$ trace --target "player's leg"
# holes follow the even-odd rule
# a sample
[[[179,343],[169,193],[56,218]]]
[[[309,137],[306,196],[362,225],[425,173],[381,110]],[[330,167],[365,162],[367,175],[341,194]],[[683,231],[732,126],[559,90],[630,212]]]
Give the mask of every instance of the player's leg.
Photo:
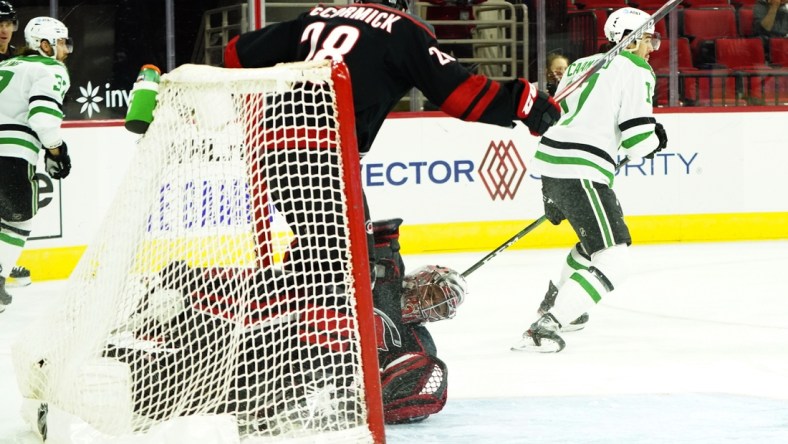
[[[623,219],[623,213],[614,192],[608,186],[585,180],[543,178],[543,192],[556,203],[566,216],[581,242],[583,251],[590,253],[590,266],[577,268],[567,273],[568,277],[558,290],[553,307],[538,320],[524,333],[521,341],[512,348],[516,350],[530,350],[546,352],[559,352],[566,345],[558,333],[563,325],[570,323],[585,313],[624,280],[627,275],[628,255],[627,247],[631,242],[629,231]]]
[[[564,284],[575,271],[582,269],[587,269],[591,264],[591,258],[585,251],[581,243],[577,243],[568,254],[562,270],[561,277],[557,285],[550,281],[548,285],[548,289],[538,310],[540,316],[548,312],[553,306],[560,287]],[[583,314],[568,324],[562,326],[561,331],[568,332],[580,330],[584,328],[589,319],[588,312]]]
[[[12,296],[5,290],[6,282],[18,260],[31,231],[32,225],[32,219],[38,209],[38,186],[35,176],[35,167],[23,159],[4,157],[0,157],[0,185],[0,307],[12,303]]]

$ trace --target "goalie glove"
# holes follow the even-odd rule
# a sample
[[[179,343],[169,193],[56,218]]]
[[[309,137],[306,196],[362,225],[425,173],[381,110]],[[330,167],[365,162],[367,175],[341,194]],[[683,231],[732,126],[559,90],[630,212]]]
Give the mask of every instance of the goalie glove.
[[[71,164],[70,157],[69,157],[66,143],[63,141],[59,147],[59,154],[57,155],[52,154],[52,149],[46,149],[45,160],[45,168],[50,177],[57,180],[66,178],[70,174]]]
[[[654,132],[657,137],[659,141],[658,147],[653,151],[644,157],[647,159],[653,159],[654,155],[663,150],[667,146],[668,140],[667,134],[662,124],[656,122]]]
[[[543,134],[561,118],[561,111],[559,105],[547,93],[540,91],[535,87],[523,79],[518,79],[523,87],[517,108],[517,116],[529,129],[532,135],[539,136]]]

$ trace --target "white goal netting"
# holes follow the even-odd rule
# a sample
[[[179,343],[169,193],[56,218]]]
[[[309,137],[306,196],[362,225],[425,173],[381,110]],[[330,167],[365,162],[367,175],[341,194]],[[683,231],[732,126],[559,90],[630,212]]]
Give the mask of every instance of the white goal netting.
[[[71,435],[61,442],[138,442],[301,442],[371,442],[370,413],[364,371],[378,373],[375,365],[365,369],[362,352],[365,312],[359,313],[358,298],[370,296],[357,289],[367,260],[352,232],[361,203],[349,201],[359,184],[347,183],[347,169],[358,169],[356,146],[343,140],[331,64],[302,64],[238,71],[188,64],[163,76],[154,121],[136,147],[137,153],[98,234],[88,247],[49,316],[23,334],[13,350],[16,373],[31,421],[42,436]]]

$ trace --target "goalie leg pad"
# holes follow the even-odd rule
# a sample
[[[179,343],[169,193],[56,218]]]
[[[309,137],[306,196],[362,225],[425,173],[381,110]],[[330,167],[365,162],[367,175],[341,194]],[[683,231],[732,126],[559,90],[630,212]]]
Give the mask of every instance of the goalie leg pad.
[[[383,393],[384,416],[386,424],[396,424],[421,421],[443,409],[447,399],[447,368],[444,362],[436,357],[427,355],[423,353],[406,353],[389,363],[381,374]]]

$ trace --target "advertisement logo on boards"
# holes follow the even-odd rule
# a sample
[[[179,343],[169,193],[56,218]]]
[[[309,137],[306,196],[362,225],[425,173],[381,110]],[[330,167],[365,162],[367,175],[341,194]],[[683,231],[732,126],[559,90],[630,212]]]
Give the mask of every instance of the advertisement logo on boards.
[[[100,85],[93,86],[92,81],[88,81],[86,85],[79,87],[80,96],[75,101],[81,104],[79,113],[87,116],[88,119],[93,118],[93,114],[98,115],[102,113],[102,107],[107,108],[127,108],[130,97],[130,91],[118,89],[114,90],[109,89],[111,85],[106,82],[103,93]]]
[[[361,164],[363,186],[368,188],[377,187],[390,187],[432,185],[445,185],[475,183],[481,180],[488,194],[492,200],[514,199],[526,175],[527,168],[514,142],[510,140],[490,140],[480,160],[464,158],[454,159],[434,159],[430,160],[412,159],[407,161],[373,162],[366,161]]]
[[[44,239],[60,238],[64,235],[62,231],[63,221],[61,187],[61,181],[51,179],[47,174],[39,173],[35,173],[35,179],[38,183],[38,211],[34,220],[34,226],[28,241],[32,241]]]
[[[514,198],[526,174],[526,166],[513,142],[509,140],[508,142],[502,141],[491,141],[477,171],[493,202],[498,199],[504,200]]]

